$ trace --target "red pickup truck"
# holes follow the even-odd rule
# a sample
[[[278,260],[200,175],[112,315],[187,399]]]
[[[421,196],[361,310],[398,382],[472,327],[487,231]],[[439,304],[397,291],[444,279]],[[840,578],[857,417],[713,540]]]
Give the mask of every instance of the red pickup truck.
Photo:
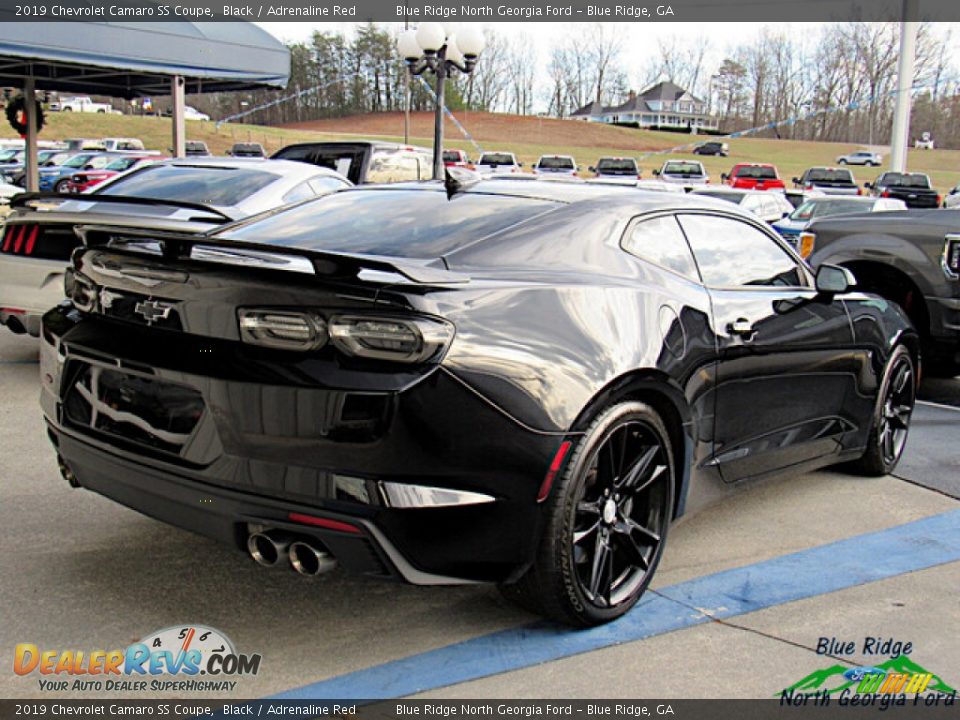
[[[774,165],[767,164],[740,163],[735,165],[729,173],[722,174],[721,178],[724,183],[735,188],[757,190],[785,190],[785,184],[779,177],[777,169]]]

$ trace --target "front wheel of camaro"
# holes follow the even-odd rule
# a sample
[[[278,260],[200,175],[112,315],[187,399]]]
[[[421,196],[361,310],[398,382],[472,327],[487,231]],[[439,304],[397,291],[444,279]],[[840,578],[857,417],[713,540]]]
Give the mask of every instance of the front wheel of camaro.
[[[650,406],[639,402],[624,402],[602,411],[579,440],[565,470],[553,486],[546,505],[547,521],[534,564],[517,583],[503,587],[504,594],[528,609],[558,621],[579,626],[589,626],[608,622],[622,616],[636,604],[651,580],[662,553],[671,514],[676,473],[668,433],[662,419]]]

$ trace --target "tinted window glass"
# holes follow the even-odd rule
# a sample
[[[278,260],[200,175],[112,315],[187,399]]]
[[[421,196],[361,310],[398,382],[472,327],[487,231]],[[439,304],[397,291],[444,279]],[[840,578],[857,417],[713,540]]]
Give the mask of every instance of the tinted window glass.
[[[119,158],[110,161],[105,167],[105,169],[115,171],[123,171],[129,169],[141,160],[138,158]]]
[[[795,260],[770,237],[760,230],[740,220],[707,215],[680,215],[680,221],[694,254],[705,284],[716,287],[730,287],[754,285],[802,286],[803,281]]]
[[[275,174],[250,168],[206,167],[183,165],[153,165],[121,178],[101,190],[98,194],[128,196],[198,203],[219,206],[231,206],[236,205],[277,179]]]
[[[371,183],[388,183],[412,181],[420,180],[419,162],[416,156],[399,151],[378,151],[372,155],[367,171],[366,182]]]
[[[840,169],[815,168],[808,171],[806,178],[808,182],[848,183],[853,183],[853,178],[850,170]]]
[[[688,245],[675,218],[671,215],[638,221],[628,232],[623,242],[623,248],[634,255],[676,272],[696,281],[700,279]]]
[[[321,195],[341,189],[348,186],[343,181],[337,178],[328,176],[318,176],[309,180],[309,184],[316,195]]]
[[[570,170],[574,170],[575,166],[573,160],[570,158],[558,157],[541,157],[538,163],[538,168],[543,169]]]
[[[290,203],[299,202],[316,196],[315,194],[307,181],[304,181],[287,192],[283,197],[283,203]]]
[[[511,165],[515,162],[511,155],[502,153],[485,153],[481,158],[478,164],[489,165]]]
[[[636,175],[638,172],[636,162],[632,159],[601,159],[597,166],[598,171],[606,173],[615,174]]]
[[[713,191],[697,191],[696,194],[723,200],[736,204],[740,204],[748,196],[742,193],[732,192],[721,190],[717,190]]]
[[[692,162],[675,161],[677,162],[669,162],[665,164],[662,172],[666,174],[691,175],[698,176],[703,174],[702,166],[698,163]]]
[[[741,178],[764,179],[776,179],[777,175],[775,169],[771,167],[757,166],[746,166],[737,169],[735,176]]]
[[[466,193],[449,200],[444,192],[405,190],[355,190],[332,195],[224,233],[228,238],[314,249],[401,257],[434,258],[555,207],[556,203],[525,198]]]

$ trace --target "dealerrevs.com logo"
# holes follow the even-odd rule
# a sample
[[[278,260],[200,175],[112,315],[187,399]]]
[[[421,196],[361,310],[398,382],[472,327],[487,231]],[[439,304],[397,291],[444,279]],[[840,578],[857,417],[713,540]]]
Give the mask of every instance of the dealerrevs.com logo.
[[[236,677],[256,675],[260,670],[261,654],[237,654],[232,642],[219,630],[199,625],[172,626],[151,634],[123,649],[106,650],[42,649],[34,643],[20,643],[15,647],[14,672],[20,676],[38,676],[39,690],[44,691],[167,691],[233,691],[237,684]]]

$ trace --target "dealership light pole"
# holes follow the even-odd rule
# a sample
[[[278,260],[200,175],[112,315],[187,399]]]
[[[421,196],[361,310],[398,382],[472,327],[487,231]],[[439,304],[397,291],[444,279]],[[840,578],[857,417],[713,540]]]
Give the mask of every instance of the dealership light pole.
[[[433,158],[433,179],[443,179],[443,158],[444,87],[446,78],[458,71],[465,74],[472,72],[485,43],[480,28],[473,24],[465,25],[459,37],[453,33],[452,24],[427,22],[420,24],[416,30],[406,30],[398,36],[397,46],[411,75],[418,76],[428,71],[436,75],[436,101]]]
[[[912,101],[911,95],[914,78],[917,33],[919,25],[917,21],[918,11],[918,0],[903,0],[903,8],[900,29],[900,52],[899,56],[893,125],[891,143],[890,171],[901,172],[906,171],[910,124],[910,116]]]

